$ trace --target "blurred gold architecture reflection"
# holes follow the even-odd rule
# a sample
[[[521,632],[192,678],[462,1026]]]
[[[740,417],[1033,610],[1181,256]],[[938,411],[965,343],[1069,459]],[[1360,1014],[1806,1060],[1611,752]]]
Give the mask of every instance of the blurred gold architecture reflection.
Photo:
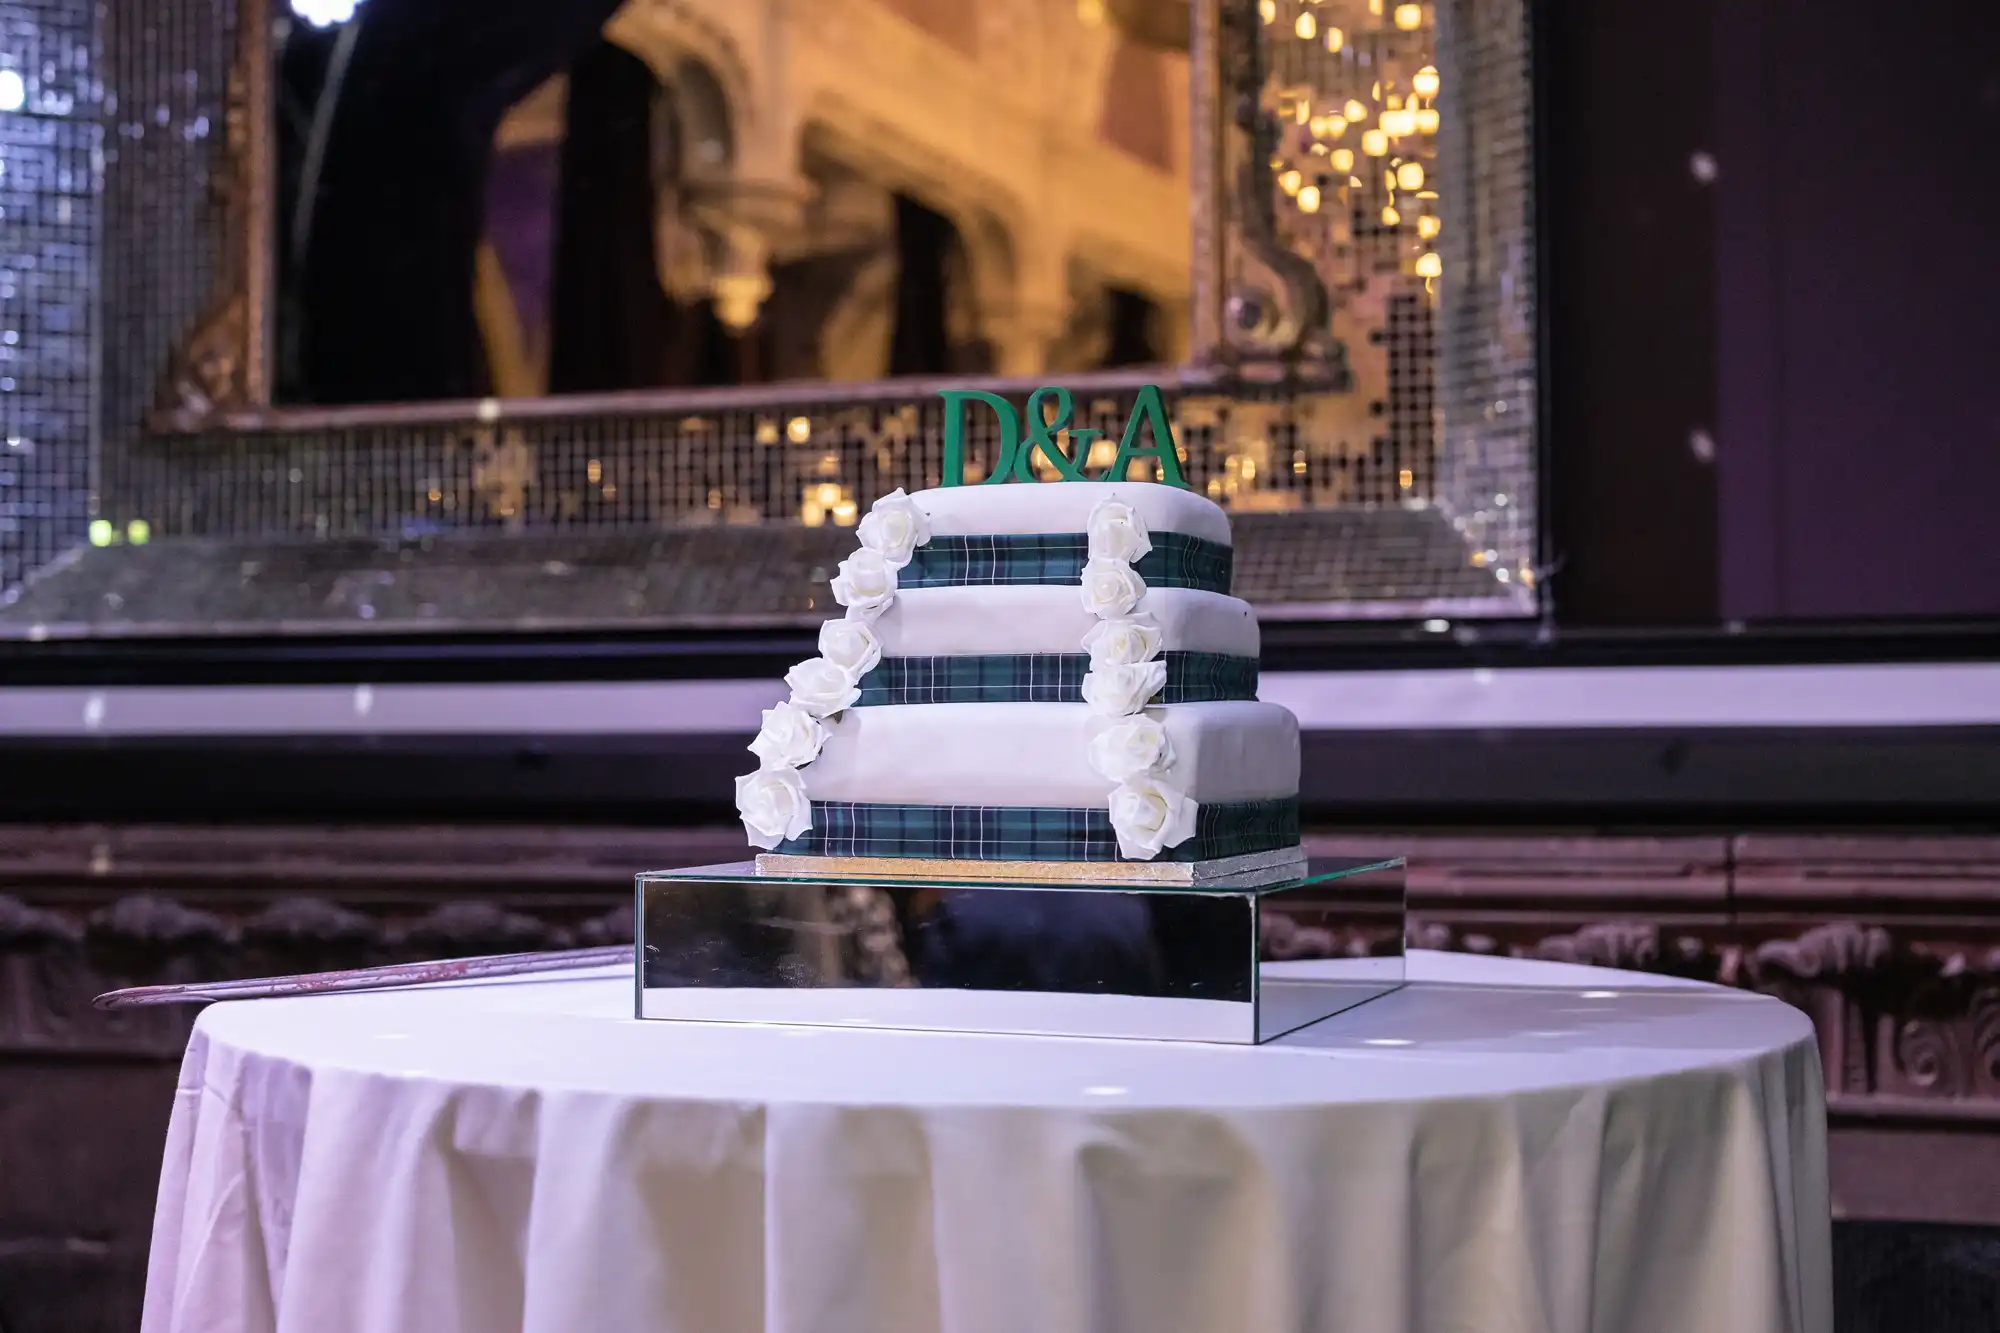
[[[606,192],[606,205],[651,206],[654,276],[679,308],[716,321],[727,348],[659,381],[689,384],[801,379],[872,380],[899,373],[1042,374],[1184,360],[1187,349],[1189,275],[1189,76],[1184,5],[1178,32],[1170,20],[1177,6],[1076,0],[833,0],[813,5],[712,0],[631,0],[605,26],[606,40],[650,73],[651,191]],[[566,264],[558,227],[565,164],[578,162],[576,115],[605,115],[606,100],[573,84],[620,76],[601,53],[541,85],[511,108],[496,137],[477,305],[494,388],[501,397],[652,384],[566,382],[556,342],[571,331],[561,309]],[[942,346],[898,352],[896,326],[921,322],[926,299],[940,305]]]

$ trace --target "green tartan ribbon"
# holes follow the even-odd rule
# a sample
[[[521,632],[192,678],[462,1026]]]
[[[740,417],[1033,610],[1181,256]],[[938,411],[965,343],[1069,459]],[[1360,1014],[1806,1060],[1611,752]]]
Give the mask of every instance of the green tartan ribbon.
[[[860,695],[855,706],[976,702],[1077,702],[1081,697],[1081,683],[1091,664],[1088,654],[886,657],[859,681]],[[1164,690],[1149,702],[1167,704],[1256,699],[1259,659],[1204,652],[1170,651],[1162,655],[1168,672]]]
[[[1086,534],[939,535],[914,551],[911,561],[898,572],[898,589],[968,586],[1078,584],[1089,551]],[[1228,594],[1233,570],[1233,549],[1225,544],[1176,532],[1151,534],[1152,550],[1132,566],[1149,588],[1186,588]]]
[[[813,826],[807,833],[780,844],[775,850],[786,855],[950,859],[1111,862],[1122,860],[1107,808],[950,806],[812,802]],[[1204,804],[1197,806],[1195,834],[1179,846],[1162,850],[1157,859],[1181,862],[1200,861],[1293,847],[1300,842],[1298,801],[1293,797],[1251,802]]]

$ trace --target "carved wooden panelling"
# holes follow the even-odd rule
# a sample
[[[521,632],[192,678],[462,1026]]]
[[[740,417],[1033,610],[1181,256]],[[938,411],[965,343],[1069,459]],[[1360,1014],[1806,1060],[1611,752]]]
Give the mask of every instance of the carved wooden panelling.
[[[1765,990],[1804,1008],[1819,1026],[1830,1091],[1842,1107],[1950,1102],[2000,1110],[2000,840],[1526,836],[1513,838],[1431,836],[1315,838],[1314,851],[1331,856],[1407,855],[1413,946],[1631,968]],[[628,877],[634,868],[731,859],[741,854],[731,831],[229,829],[15,829],[0,842],[0,1052],[85,1051],[172,1058],[185,1040],[187,1015],[166,1011],[114,1017],[89,1009],[88,996],[113,985],[308,970],[395,960],[612,942],[629,933]]]

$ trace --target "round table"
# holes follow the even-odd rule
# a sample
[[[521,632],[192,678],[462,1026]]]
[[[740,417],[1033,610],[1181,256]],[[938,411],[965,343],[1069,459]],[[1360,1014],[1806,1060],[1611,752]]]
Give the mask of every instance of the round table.
[[[145,1333],[647,1330],[651,1333],[1247,1333],[1339,1330],[1343,1333],[1826,1333],[1830,1328],[1830,1232],[1821,1070],[1811,1025],[1795,1008],[1752,994],[1560,965],[1416,953],[1407,988],[1261,1048],[634,1021],[630,970],[403,991],[221,1004],[202,1013],[186,1057],[166,1150],[145,1307]]]

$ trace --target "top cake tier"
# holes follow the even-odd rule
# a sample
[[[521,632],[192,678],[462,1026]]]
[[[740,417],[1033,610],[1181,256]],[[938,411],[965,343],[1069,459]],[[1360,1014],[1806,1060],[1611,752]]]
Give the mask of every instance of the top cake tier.
[[[1069,482],[1034,485],[977,485],[924,490],[910,497],[928,518],[931,536],[898,574],[898,586],[905,589],[1034,584],[1076,584],[1089,557],[1088,523],[1093,512],[1109,498],[1130,506],[1150,534],[1151,550],[1132,566],[1148,588],[1187,589],[1227,594],[1232,581],[1233,551],[1229,520],[1219,505],[1191,492],[1150,482]]]

